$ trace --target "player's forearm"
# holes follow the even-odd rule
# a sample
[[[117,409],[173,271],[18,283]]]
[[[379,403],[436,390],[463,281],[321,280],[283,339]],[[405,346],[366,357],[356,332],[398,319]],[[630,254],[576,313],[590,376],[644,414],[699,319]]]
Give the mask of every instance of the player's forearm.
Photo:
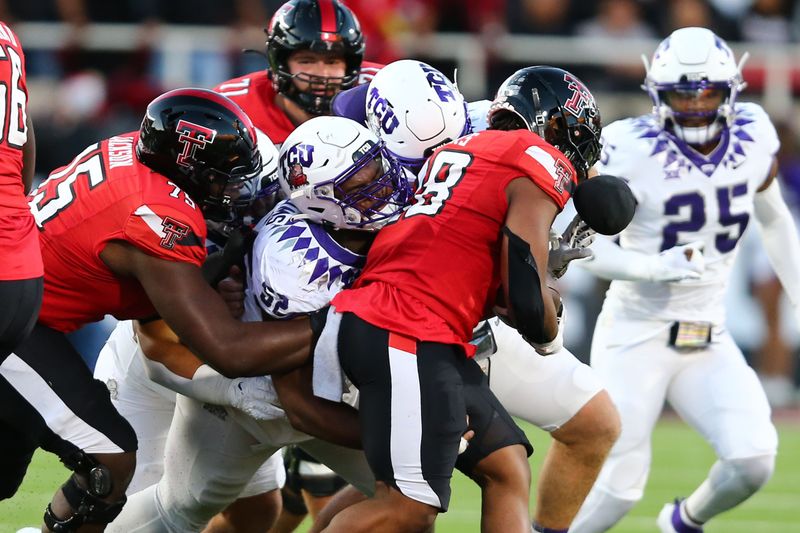
[[[204,346],[202,345],[195,351],[204,361],[227,377],[242,377],[268,375],[278,372],[287,372],[304,364],[310,357],[313,334],[307,318],[287,321],[239,323],[239,327],[228,333],[220,336]]]
[[[609,280],[648,281],[651,277],[651,273],[649,263],[651,259],[647,254],[624,249],[609,239],[600,237],[594,241],[591,247],[593,254],[591,258],[578,263],[579,267],[584,268],[598,277]]]
[[[754,212],[758,227],[761,233],[763,245],[772,266],[790,300],[794,306],[800,305],[800,239],[791,213],[782,198],[778,182],[776,179],[770,186],[755,195],[754,202]]]
[[[360,436],[360,425],[357,411],[346,403],[333,402],[314,396],[313,392],[311,364],[306,365],[287,373],[273,375],[273,383],[281,404],[292,426],[296,429],[318,438],[344,446],[358,449],[362,447]]]

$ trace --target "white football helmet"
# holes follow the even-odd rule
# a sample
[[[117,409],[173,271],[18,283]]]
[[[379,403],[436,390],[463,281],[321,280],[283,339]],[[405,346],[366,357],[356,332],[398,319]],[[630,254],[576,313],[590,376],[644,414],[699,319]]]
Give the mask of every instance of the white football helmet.
[[[282,144],[279,157],[279,181],[284,194],[310,221],[340,228],[374,230],[381,227],[406,206],[411,197],[411,189],[400,164],[389,154],[380,140],[365,127],[347,118],[330,116],[314,117],[296,128]],[[374,160],[379,164],[375,179],[366,185],[348,191],[347,182]]]
[[[654,112],[663,126],[689,144],[702,145],[717,138],[723,129],[732,123],[736,98],[746,85],[742,78],[741,69],[748,56],[746,52],[737,65],[732,51],[724,41],[710,30],[698,27],[687,27],[675,31],[658,45],[650,63],[643,57],[647,74],[642,88],[648,92],[654,104]],[[670,94],[679,94],[698,97],[708,89],[723,91],[724,97],[717,109],[708,111],[678,111],[669,105]],[[682,125],[683,120],[705,118],[706,125],[696,126]]]
[[[416,60],[398,60],[384,67],[374,76],[367,91],[366,106],[367,123],[370,129],[386,143],[386,148],[406,167],[415,172],[419,170],[423,162],[438,147],[465,135],[471,131],[465,100],[456,87],[444,74],[427,64]]]

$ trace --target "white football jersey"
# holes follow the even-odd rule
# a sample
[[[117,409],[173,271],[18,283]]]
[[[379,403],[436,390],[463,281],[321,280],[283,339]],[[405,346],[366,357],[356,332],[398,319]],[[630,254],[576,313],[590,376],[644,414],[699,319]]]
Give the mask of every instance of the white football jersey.
[[[635,215],[630,225],[618,236],[622,248],[654,255],[680,244],[703,241],[706,270],[699,280],[668,283],[639,282],[616,280],[612,282],[605,304],[627,318],[709,321],[719,325],[725,323],[723,297],[740,238],[747,227],[753,210],[753,196],[769,174],[773,158],[779,147],[776,131],[763,109],[754,103],[736,104],[736,113],[733,125],[723,133],[718,147],[710,155],[702,155],[674,136],[661,129],[652,114],[615,122],[604,128],[602,133],[603,151],[597,167],[600,173],[614,175],[626,179],[638,202]]]
[[[353,253],[335,241],[323,226],[308,222],[291,202],[283,200],[255,226],[257,236],[245,262],[247,266],[247,287],[245,291],[245,312],[243,320],[258,321],[265,318],[276,319],[285,319],[318,310],[327,305],[335,294],[352,283],[363,267],[365,256]]]

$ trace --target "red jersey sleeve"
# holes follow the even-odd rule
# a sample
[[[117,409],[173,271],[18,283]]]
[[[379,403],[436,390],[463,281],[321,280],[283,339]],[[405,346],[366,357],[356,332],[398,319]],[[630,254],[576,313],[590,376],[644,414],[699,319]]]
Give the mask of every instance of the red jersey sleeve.
[[[194,264],[200,266],[206,258],[205,240],[206,236],[206,225],[198,210],[194,214],[167,204],[147,203],[136,208],[128,218],[123,229],[124,239],[150,255],[167,260]]]
[[[512,160],[512,166],[518,169],[523,175],[527,176],[555,202],[559,209],[563,209],[577,184],[577,174],[572,164],[560,151],[537,136],[533,135],[527,135],[520,138],[520,143],[514,153]]]

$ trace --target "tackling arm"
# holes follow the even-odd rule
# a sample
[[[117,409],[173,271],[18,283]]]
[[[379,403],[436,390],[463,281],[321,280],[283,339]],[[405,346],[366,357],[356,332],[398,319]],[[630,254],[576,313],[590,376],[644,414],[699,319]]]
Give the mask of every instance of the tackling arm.
[[[541,189],[527,178],[513,180],[506,188],[508,206],[501,248],[501,269],[503,296],[508,305],[509,318],[514,326],[529,343],[545,344],[554,340],[558,333],[557,311],[560,304],[559,294],[547,286],[547,265],[549,250],[549,231],[558,209],[556,205]]]
[[[283,417],[283,412],[274,405],[278,398],[267,377],[238,378],[234,379],[226,378],[201,361],[182,344],[175,333],[161,319],[143,324],[135,322],[134,329],[144,356],[145,369],[150,379],[174,391],[202,402],[235,407],[258,419],[270,419]]]
[[[754,213],[766,253],[775,272],[795,309],[800,308],[800,241],[793,217],[782,197],[778,180],[774,179],[777,173],[777,166],[775,162],[770,176],[755,195],[754,202]]]
[[[200,269],[194,265],[156,258],[126,243],[115,241],[108,243],[100,255],[105,264],[117,275],[135,277],[142,286],[159,314],[194,354],[225,376],[232,377],[265,375],[277,371],[287,371],[301,365],[309,358],[313,335],[309,319],[303,319],[269,323],[263,322],[243,323],[231,317],[223,300],[203,279]]]
[[[624,249],[608,238],[600,236],[591,245],[593,255],[585,261],[581,261],[579,265],[599,277],[610,280],[644,281],[657,282],[673,282],[688,279],[698,279],[705,266],[702,254],[702,243],[698,242],[677,246],[658,254],[650,254]]]

